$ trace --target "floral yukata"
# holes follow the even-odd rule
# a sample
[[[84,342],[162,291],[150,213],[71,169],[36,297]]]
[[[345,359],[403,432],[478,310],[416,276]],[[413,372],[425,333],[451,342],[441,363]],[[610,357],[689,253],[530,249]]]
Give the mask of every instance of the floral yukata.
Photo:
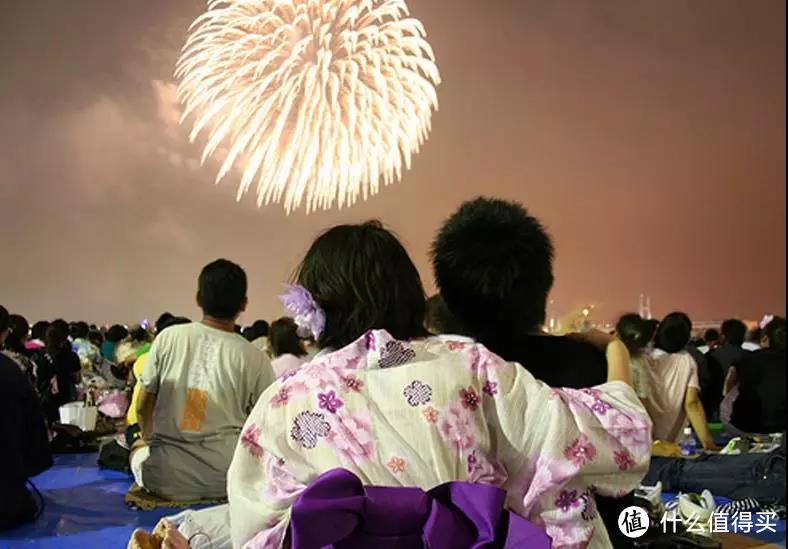
[[[288,372],[265,391],[245,424],[228,476],[228,488],[233,546],[255,548],[279,548],[288,529],[290,508],[303,489],[320,474],[339,467],[352,471],[366,485],[432,487],[453,480],[490,484],[507,490],[507,506],[514,512],[545,528],[555,547],[610,547],[607,532],[595,509],[594,494],[620,496],[636,488],[648,468],[652,426],[632,387],[617,381],[588,390],[555,390],[534,379],[527,369],[515,363],[507,363],[481,345],[455,336],[407,342],[396,341],[385,331],[373,331],[337,352],[322,354],[295,371]]]

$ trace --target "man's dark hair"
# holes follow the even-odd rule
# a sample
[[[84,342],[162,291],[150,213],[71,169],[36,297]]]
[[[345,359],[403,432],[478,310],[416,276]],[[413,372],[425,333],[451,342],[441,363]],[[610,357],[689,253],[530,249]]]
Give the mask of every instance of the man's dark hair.
[[[245,271],[238,265],[225,259],[219,259],[205,266],[199,276],[198,287],[198,293],[200,304],[204,314],[223,320],[234,320],[241,311],[247,296],[247,279]]]
[[[481,341],[500,340],[536,331],[544,323],[547,297],[553,283],[552,263],[553,259],[553,246],[545,228],[518,203],[495,199],[479,198],[464,204],[442,226],[432,246],[431,253],[436,282],[446,303],[468,334]]]
[[[747,332],[747,334],[745,338],[747,342],[759,344],[761,340],[763,332],[762,328],[759,326]]]
[[[657,330],[656,341],[657,347],[668,353],[676,353],[684,350],[691,338],[692,324],[689,318],[685,313],[679,312],[675,312],[666,316],[659,325]]]
[[[741,346],[744,342],[747,330],[746,326],[742,321],[735,319],[729,319],[724,321],[721,327],[722,336],[725,336],[726,343],[736,346]]]
[[[10,316],[6,308],[0,305],[0,333],[6,332],[9,328]]]
[[[89,331],[89,327],[87,323],[82,321],[78,321],[71,324],[70,329],[70,334],[73,339],[83,338],[87,338]]]
[[[706,344],[711,344],[716,342],[719,340],[720,334],[718,330],[714,328],[711,328],[706,330],[704,334],[703,339]]]
[[[446,334],[461,334],[463,331],[459,323],[451,312],[440,294],[436,294],[429,298],[426,303],[426,311],[425,320],[426,328],[435,335]]]
[[[157,334],[173,326],[182,325],[191,323],[191,319],[184,317],[170,316],[172,317],[163,321],[160,328],[157,333]]]
[[[65,320],[57,319],[50,324],[46,331],[45,338],[45,344],[47,353],[54,355],[63,351],[70,350],[70,345],[68,341],[69,331],[69,325]]]
[[[256,320],[252,325],[255,335],[255,339],[262,337],[265,337],[269,335],[269,323],[264,320]]]
[[[786,350],[786,319],[783,317],[774,317],[764,329],[764,334],[769,341],[769,348],[776,351],[785,352]]]
[[[117,343],[126,338],[129,334],[128,330],[124,325],[114,324],[107,330],[105,339],[110,342]]]
[[[155,329],[157,333],[162,330],[165,324],[171,321],[175,316],[169,312],[163,312],[158,318],[155,323]]]
[[[275,357],[287,354],[291,354],[299,357],[307,354],[302,341],[298,335],[298,329],[294,319],[287,317],[283,317],[273,322],[270,328],[269,338],[272,352]]]
[[[93,344],[98,347],[100,347],[104,341],[104,337],[99,330],[90,330],[87,339]]]
[[[640,354],[650,341],[650,337],[648,337],[648,329],[646,325],[646,321],[638,314],[634,313],[629,313],[622,316],[616,324],[616,333],[619,338],[625,345],[631,354],[635,355]]]
[[[316,302],[325,312],[326,320],[325,329],[317,342],[319,347],[340,349],[372,329],[386,330],[396,339],[405,340],[427,335],[423,325],[425,306],[425,296],[419,273],[399,240],[378,221],[370,221],[359,225],[342,225],[329,229],[315,240],[297,270],[294,279],[311,293]]]

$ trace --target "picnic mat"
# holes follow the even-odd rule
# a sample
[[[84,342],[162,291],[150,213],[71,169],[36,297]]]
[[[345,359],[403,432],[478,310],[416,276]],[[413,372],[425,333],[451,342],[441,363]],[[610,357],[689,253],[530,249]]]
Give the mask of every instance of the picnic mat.
[[[181,501],[174,501],[161,498],[149,492],[135,483],[134,482],[125,495],[124,501],[127,506],[133,509],[144,511],[150,511],[161,508],[178,509],[189,508],[197,506],[211,506],[226,503],[227,499],[200,499]]]
[[[54,466],[31,480],[41,493],[44,501],[43,515],[36,521],[7,532],[0,532],[0,549],[31,548],[53,549],[92,548],[110,549],[126,547],[132,532],[137,528],[152,529],[161,518],[175,514],[172,508],[158,508],[153,511],[142,511],[132,510],[124,504],[124,497],[133,481],[130,475],[112,470],[100,469],[97,465],[97,453],[85,454],[58,455],[54,457]]]

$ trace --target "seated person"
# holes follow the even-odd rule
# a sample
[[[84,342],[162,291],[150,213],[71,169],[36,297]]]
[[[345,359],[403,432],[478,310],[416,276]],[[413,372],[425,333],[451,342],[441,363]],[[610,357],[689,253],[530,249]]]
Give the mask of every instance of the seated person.
[[[45,337],[45,347],[35,352],[33,357],[37,370],[38,391],[46,417],[51,423],[58,420],[60,407],[77,399],[77,385],[81,380],[81,364],[78,356],[72,349],[71,344],[68,339],[69,331],[68,323],[61,319],[52,322],[47,329]]]
[[[226,475],[241,428],[254,403],[274,377],[267,358],[242,337],[234,332],[235,321],[247,305],[247,278],[242,268],[226,260],[218,260],[204,267],[199,277],[197,302],[203,311],[203,321],[169,328],[156,338],[148,354],[148,362],[138,381],[141,386],[137,406],[137,414],[144,443],[134,447],[129,461],[137,484],[162,497],[180,501],[204,498],[223,498],[226,494]]]
[[[289,317],[282,317],[271,324],[269,333],[270,349],[274,357],[271,364],[276,377],[295,370],[308,360],[308,354],[298,333],[299,329],[294,320]]]
[[[652,372],[652,383],[648,408],[649,413],[654,423],[653,435],[655,440],[676,442],[682,434],[688,418],[704,449],[717,450],[708,428],[706,417],[700,397],[700,385],[698,379],[698,367],[691,355],[685,349],[691,337],[691,326],[685,313],[671,313],[661,322],[657,332],[655,356]]]
[[[784,432],[786,424],[786,319],[781,317],[775,317],[763,330],[760,350],[752,352],[730,367],[726,384],[728,390],[737,387],[738,393],[733,402],[730,422],[737,432],[763,434]]]
[[[709,352],[707,356],[710,361],[716,362],[722,370],[723,381],[727,376],[727,372],[731,365],[737,362],[746,355],[747,351],[742,348],[747,331],[747,327],[742,321],[735,319],[730,319],[723,322],[721,327],[720,344],[714,349]]]
[[[442,297],[465,335],[469,336],[506,360],[521,364],[537,379],[553,387],[588,388],[605,383],[608,373],[605,352],[584,341],[564,336],[546,335],[542,329],[546,316],[547,299],[553,283],[553,248],[551,240],[544,227],[519,204],[501,200],[480,198],[463,204],[442,226],[432,246],[432,261],[436,281]],[[614,500],[598,497],[597,503],[615,547],[627,547],[629,540],[621,534],[617,523],[620,512],[633,503],[629,495]]]
[[[132,370],[132,383],[133,389],[132,396],[126,418],[126,424],[130,426],[138,424],[137,409],[141,387],[138,381],[141,377],[148,362],[150,346],[146,349],[141,349],[138,353],[138,357],[135,361]],[[192,323],[188,318],[174,316],[170,314],[168,316],[162,315],[156,325],[156,336],[169,327]]]
[[[622,315],[616,326],[616,335],[626,346],[629,353],[633,380],[633,386],[638,396],[647,408],[650,390],[652,362],[646,351],[649,341],[648,330],[641,316],[634,313]]]
[[[649,462],[650,422],[630,385],[628,355],[622,343],[601,333],[588,336],[608,355],[607,383],[585,391],[551,389],[518,364],[505,361],[467,337],[424,338],[425,300],[419,274],[399,240],[375,221],[359,225],[334,227],[314,241],[298,270],[297,287],[287,301],[308,324],[322,352],[292,375],[279,380],[263,394],[247,422],[228,475],[229,515],[234,546],[280,546],[286,536],[290,508],[305,486],[321,474],[336,468],[347,468],[367,485],[412,486],[428,489],[453,480],[494,485],[508,491],[508,509],[546,529],[556,548],[589,544],[594,547],[610,546],[606,530],[597,513],[592,493],[623,494],[637,486]]]
[[[26,488],[26,480],[52,466],[52,461],[49,446],[48,432],[39,401],[34,389],[15,362],[0,352],[0,439],[4,445],[0,456],[0,531],[7,530],[34,519],[37,511],[33,498]],[[6,309],[0,305],[0,347],[8,334],[9,316]]]

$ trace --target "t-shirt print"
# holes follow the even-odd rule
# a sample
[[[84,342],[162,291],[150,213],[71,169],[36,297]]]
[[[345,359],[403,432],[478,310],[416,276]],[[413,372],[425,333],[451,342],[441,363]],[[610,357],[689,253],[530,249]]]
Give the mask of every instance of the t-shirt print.
[[[187,394],[180,426],[183,432],[202,433],[205,428],[209,393],[209,379],[206,372],[210,365],[218,363],[219,353],[219,347],[216,342],[211,339],[203,337],[199,342],[194,362],[189,370]]]

